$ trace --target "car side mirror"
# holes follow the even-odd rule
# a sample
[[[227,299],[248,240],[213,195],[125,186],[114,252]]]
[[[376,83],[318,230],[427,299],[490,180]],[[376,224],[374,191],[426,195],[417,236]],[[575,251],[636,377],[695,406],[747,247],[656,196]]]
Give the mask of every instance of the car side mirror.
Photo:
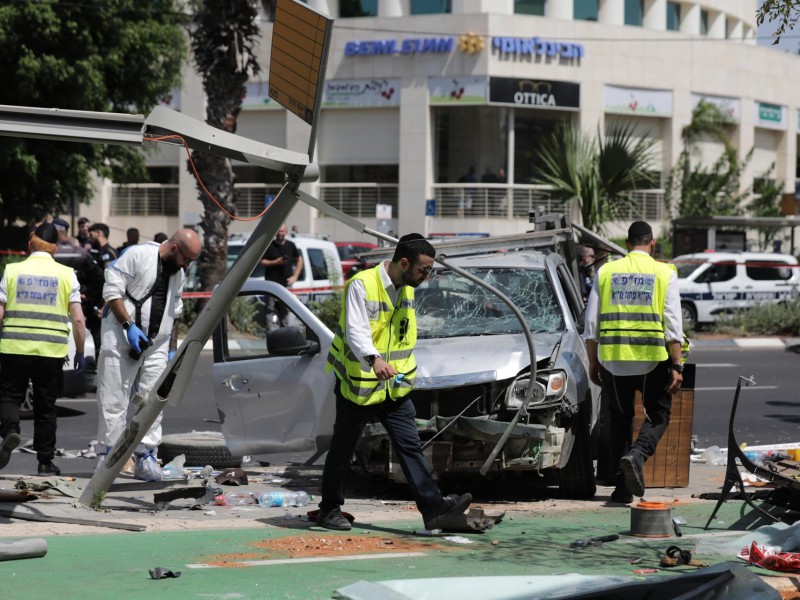
[[[320,351],[320,344],[316,341],[308,340],[306,343],[306,348],[300,351],[299,354],[301,356],[312,356],[318,354]]]
[[[584,305],[579,314],[576,324],[576,329],[577,333],[581,335],[584,333],[585,325],[585,319],[586,309]]]

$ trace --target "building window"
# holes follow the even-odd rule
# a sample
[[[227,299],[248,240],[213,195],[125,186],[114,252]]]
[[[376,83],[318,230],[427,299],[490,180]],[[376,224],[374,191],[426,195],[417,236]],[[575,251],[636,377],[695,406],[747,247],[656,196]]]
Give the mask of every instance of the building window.
[[[708,11],[702,10],[700,12],[700,35],[708,35],[708,27],[709,15]]]
[[[668,1],[666,6],[667,14],[667,30],[672,31],[680,31],[680,3]]]
[[[518,14],[524,14],[540,16],[545,16],[545,8],[546,0],[515,0],[514,5],[514,12]]]
[[[340,18],[377,16],[377,0],[340,0]]]
[[[624,21],[625,25],[634,26],[642,26],[644,13],[644,0],[625,0],[625,14]]]
[[[574,19],[579,20],[598,21],[599,5],[599,0],[574,0]]]
[[[451,13],[451,0],[411,0],[411,15],[426,14],[434,14]]]

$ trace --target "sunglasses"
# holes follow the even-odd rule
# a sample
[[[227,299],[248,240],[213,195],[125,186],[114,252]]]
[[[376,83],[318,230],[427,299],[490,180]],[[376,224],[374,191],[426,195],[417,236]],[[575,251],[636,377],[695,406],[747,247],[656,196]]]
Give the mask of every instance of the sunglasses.
[[[432,272],[433,268],[432,266],[424,266],[417,264],[415,264],[415,266],[419,271],[422,275],[426,276],[428,275]]]

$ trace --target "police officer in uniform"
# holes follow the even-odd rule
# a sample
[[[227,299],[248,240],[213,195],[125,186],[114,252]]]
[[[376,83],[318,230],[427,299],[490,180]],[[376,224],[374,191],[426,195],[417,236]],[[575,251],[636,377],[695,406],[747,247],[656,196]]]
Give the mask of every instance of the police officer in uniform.
[[[0,317],[2,324],[0,335],[0,435],[3,439],[0,449],[0,469],[7,465],[12,451],[20,442],[20,409],[30,382],[33,386],[34,431],[33,446],[37,454],[39,475],[60,475],[60,469],[51,462],[55,454],[57,419],[55,403],[62,386],[64,361],[68,354],[68,341],[70,316],[76,351],[73,368],[82,373],[86,365],[84,354],[85,329],[78,282],[74,269],[58,264],[53,258],[58,238],[56,229],[52,223],[42,223],[32,232],[29,239],[29,257],[24,261],[7,265],[0,284]]]
[[[335,530],[350,530],[351,524],[341,511],[350,463],[360,435],[368,419],[377,418],[385,427],[392,441],[394,450],[427,529],[439,529],[446,525],[448,519],[465,511],[472,499],[471,494],[443,498],[429,471],[427,461],[422,452],[415,420],[415,408],[409,396],[414,384],[416,367],[413,351],[416,341],[416,321],[414,307],[414,291],[431,273],[435,252],[434,247],[419,234],[409,234],[400,239],[392,259],[355,275],[347,282],[343,308],[328,358],[328,370],[333,369],[335,373],[336,416],[331,444],[324,467],[318,525]]]
[[[650,224],[638,220],[629,227],[626,244],[629,252],[626,257],[606,264],[599,271],[591,290],[587,304],[584,335],[589,359],[591,381],[603,387],[603,397],[610,410],[611,463],[618,465],[611,501],[630,504],[634,496],[644,496],[643,464],[653,453],[669,422],[672,394],[681,387],[683,370],[681,349],[683,338],[679,290],[675,265],[658,262],[652,258],[655,242]],[[646,418],[636,439],[631,443],[635,393],[641,392]]]

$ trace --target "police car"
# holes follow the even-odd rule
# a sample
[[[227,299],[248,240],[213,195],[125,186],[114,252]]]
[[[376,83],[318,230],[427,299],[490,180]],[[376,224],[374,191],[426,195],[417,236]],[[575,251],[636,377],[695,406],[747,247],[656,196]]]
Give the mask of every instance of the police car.
[[[679,256],[671,261],[677,266],[682,310],[684,323],[689,326],[714,322],[718,314],[751,307],[761,303],[776,303],[798,297],[800,285],[800,272],[797,259],[789,255],[769,253],[735,252],[706,252]]]

